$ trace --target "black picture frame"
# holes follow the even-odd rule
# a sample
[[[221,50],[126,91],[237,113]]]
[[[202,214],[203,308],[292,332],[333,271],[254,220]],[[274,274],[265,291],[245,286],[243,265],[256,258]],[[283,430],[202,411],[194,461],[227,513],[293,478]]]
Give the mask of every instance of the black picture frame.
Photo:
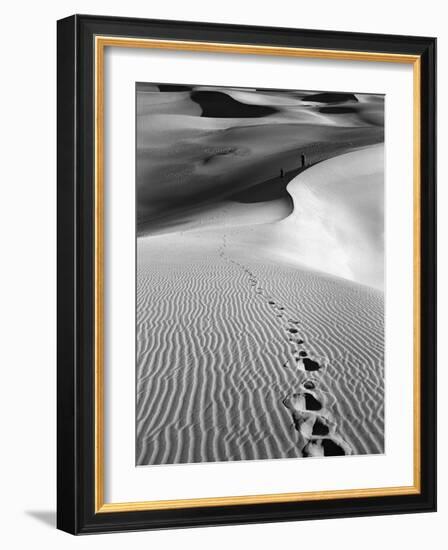
[[[57,435],[58,439],[57,474],[57,528],[73,534],[168,528],[363,516],[435,511],[436,507],[436,131],[436,38],[263,27],[77,15],[57,21],[58,73],[57,82],[58,102],[57,111],[58,247],[58,284],[57,299],[58,330]],[[152,510],[97,512],[95,506],[95,414],[94,338],[95,216],[94,198],[95,144],[94,110],[95,106],[94,40],[97,35],[267,46],[410,55],[419,56],[421,69],[420,90],[420,174],[421,182],[420,205],[421,264],[420,279],[420,330],[422,366],[420,373],[420,457],[420,491],[415,494],[345,498],[291,502],[279,502]]]

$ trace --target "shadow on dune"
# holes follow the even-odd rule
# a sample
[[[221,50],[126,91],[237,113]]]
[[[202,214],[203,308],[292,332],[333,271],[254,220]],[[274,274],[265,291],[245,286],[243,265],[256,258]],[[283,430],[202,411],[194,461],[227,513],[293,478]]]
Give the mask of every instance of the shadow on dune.
[[[232,153],[220,155],[223,168],[219,167],[220,175],[214,178],[213,184],[203,187],[190,186],[188,195],[180,195],[177,200],[174,191],[168,204],[158,204],[158,212],[151,212],[149,216],[137,215],[137,235],[141,236],[154,233],[176,231],[184,225],[193,221],[196,215],[203,217],[206,210],[226,201],[246,204],[267,203],[281,199],[284,204],[284,218],[293,212],[294,204],[286,188],[290,181],[303,171],[321,162],[342,154],[379,141],[383,132],[369,133],[362,136],[353,134],[338,142],[313,143],[306,146],[266,158],[257,159],[233,172],[228,166],[232,163]],[[269,165],[269,171],[275,171],[277,175],[268,179],[263,178],[267,171],[265,165]]]
[[[358,112],[356,108],[344,106],[328,106],[324,107],[320,107],[319,110],[320,113],[329,114],[343,114],[356,113]]]
[[[207,91],[193,91],[190,98],[202,108],[202,117],[221,118],[253,118],[264,117],[276,113],[277,109],[268,106],[247,104],[237,101],[227,94],[223,92]]]
[[[290,213],[293,205],[285,189],[290,180],[304,169],[335,156],[384,141],[384,129],[382,124],[383,98],[336,92],[317,92],[248,90],[181,85],[145,83],[137,86],[137,116],[137,149],[136,170],[137,192],[137,232],[139,236],[155,232],[179,230],[185,219],[192,220],[199,208],[203,214],[205,209],[230,201],[242,204],[257,204],[280,200],[284,201],[283,212]]]
[[[191,91],[192,87],[187,85],[183,85],[163,84],[159,84],[158,87],[160,92],[174,92]]]
[[[336,103],[349,101],[358,102],[358,100],[354,94],[348,93],[326,92],[305,96],[302,100],[307,102],[330,103]]]

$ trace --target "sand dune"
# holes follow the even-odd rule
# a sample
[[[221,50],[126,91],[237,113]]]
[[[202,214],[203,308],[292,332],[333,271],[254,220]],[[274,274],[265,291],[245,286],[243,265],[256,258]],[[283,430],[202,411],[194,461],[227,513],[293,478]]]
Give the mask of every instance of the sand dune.
[[[153,85],[139,90],[137,109],[137,152],[138,228],[139,234],[151,233],[157,230],[162,219],[183,215],[200,204],[205,205],[228,199],[235,194],[276,178],[282,171],[286,173],[302,169],[302,154],[307,166],[360,147],[382,142],[384,138],[383,126],[377,119],[382,117],[384,104],[349,94],[316,94],[275,92],[263,91],[255,93],[240,90],[193,87],[189,92],[188,87],[162,86],[166,91],[160,94]],[[326,108],[334,111],[325,112]]]
[[[380,289],[384,285],[383,236],[384,217],[383,184],[384,162],[384,146],[379,144],[339,156],[318,164],[301,173],[288,184],[287,190],[294,203],[290,213],[281,223],[267,224],[256,231],[247,231],[240,245],[258,249],[260,254],[294,263],[300,267],[306,266],[310,268]],[[232,210],[228,208],[229,216]]]
[[[137,464],[150,464],[318,456],[323,454],[376,453],[383,451],[383,295],[379,291],[287,264],[270,263],[239,247],[242,229],[226,232],[214,230],[142,238],[138,240],[137,347]],[[323,411],[291,410],[289,403],[310,392]],[[306,416],[310,430],[317,429],[317,435],[307,438],[296,428],[298,415]],[[304,366],[301,351],[319,368],[307,370]],[[319,436],[319,425],[328,427],[328,437]],[[311,382],[316,386],[310,390],[304,387]]]
[[[151,84],[139,84],[137,146],[137,350],[136,465],[371,454],[384,452],[384,371],[383,218],[383,97],[358,94],[263,90]]]
[[[259,257],[273,258],[303,267],[307,267],[373,287],[382,289],[384,281],[383,234],[384,203],[383,199],[384,145],[378,144],[338,156],[299,172],[297,176],[272,179],[265,185],[269,191],[260,202],[248,202],[255,188],[247,189],[246,195],[239,193],[210,205],[201,205],[161,220],[154,232],[197,230],[214,227],[247,226],[240,238],[238,246],[256,250]],[[263,193],[257,188],[258,197],[263,197]],[[276,181],[282,181],[281,186],[276,187]]]
[[[283,235],[283,246],[285,246],[286,233],[291,240],[298,239],[295,243],[295,256],[307,257],[306,265],[364,284],[382,289],[384,284],[384,239],[384,145],[380,144],[339,156],[311,168],[293,180],[288,186],[288,191],[293,198],[294,206],[292,214],[280,224]],[[318,258],[315,251],[319,251]],[[312,262],[310,256],[315,257]]]

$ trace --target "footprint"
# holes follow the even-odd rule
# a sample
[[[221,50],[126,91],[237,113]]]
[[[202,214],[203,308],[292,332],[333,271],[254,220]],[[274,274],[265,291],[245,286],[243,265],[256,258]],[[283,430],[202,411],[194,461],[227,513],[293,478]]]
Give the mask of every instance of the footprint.
[[[321,439],[313,439],[308,442],[302,450],[303,456],[306,457],[333,456],[343,456],[351,453],[351,449],[345,444],[344,444],[338,440],[338,441],[328,438],[323,438]]]
[[[324,451],[324,456],[339,456],[349,454],[351,454],[351,449],[341,441],[337,441],[337,442],[333,439],[323,439],[322,444]]]
[[[317,371],[321,369],[320,365],[316,361],[312,360],[305,356],[302,360],[304,367],[306,371]]]
[[[301,371],[306,372],[316,372],[320,370],[321,366],[315,361],[311,360],[307,357],[299,356],[300,355],[295,355],[296,363],[297,368]]]
[[[352,454],[352,450],[349,444],[336,433],[336,426],[332,412],[327,408],[328,398],[325,392],[319,390],[319,379],[306,378],[300,385],[301,391],[291,394],[283,399],[283,404],[290,412],[295,430],[301,435],[298,442],[303,457],[334,456]],[[286,332],[288,341],[296,362],[297,368],[302,371],[318,371],[323,367],[318,362],[308,357],[308,353],[303,348],[299,351],[298,346],[304,345],[304,340],[300,338],[297,326],[301,323],[293,318],[287,318],[283,312],[285,308],[277,304],[274,297],[269,297],[269,293],[261,285],[257,277],[244,265],[228,257],[224,250],[226,243],[226,238],[224,235],[224,244],[220,251],[220,255],[226,260],[239,268],[247,275],[247,279],[255,294],[259,296],[273,308],[273,313]],[[283,363],[283,368],[288,368],[292,364],[290,359]]]
[[[292,338],[290,336],[289,341],[293,342],[297,345],[299,345],[303,344],[303,340]]]
[[[289,409],[299,412],[314,411],[318,411],[322,409],[322,404],[317,400],[315,396],[308,392],[302,393],[296,393],[284,399],[283,404]]]
[[[312,433],[313,436],[325,436],[329,434],[330,430],[330,428],[319,419],[316,419],[313,426]]]
[[[322,404],[315,398],[313,394],[309,393],[304,394],[306,406],[306,410],[311,411],[318,411],[322,409]]]
[[[314,424],[314,417],[305,415],[300,413],[293,413],[293,425],[297,432],[299,432],[306,442],[312,437],[313,426]]]

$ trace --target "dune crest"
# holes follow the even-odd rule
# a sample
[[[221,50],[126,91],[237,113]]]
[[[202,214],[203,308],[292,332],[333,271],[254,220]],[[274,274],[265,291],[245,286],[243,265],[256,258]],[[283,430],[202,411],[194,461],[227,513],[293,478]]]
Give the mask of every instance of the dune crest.
[[[287,189],[292,198],[294,205],[293,212],[279,225],[280,239],[288,257],[295,258],[314,269],[342,277],[377,288],[382,289],[384,284],[384,247],[383,236],[384,214],[384,146],[380,144],[342,155],[321,163],[300,174],[288,184]]]

